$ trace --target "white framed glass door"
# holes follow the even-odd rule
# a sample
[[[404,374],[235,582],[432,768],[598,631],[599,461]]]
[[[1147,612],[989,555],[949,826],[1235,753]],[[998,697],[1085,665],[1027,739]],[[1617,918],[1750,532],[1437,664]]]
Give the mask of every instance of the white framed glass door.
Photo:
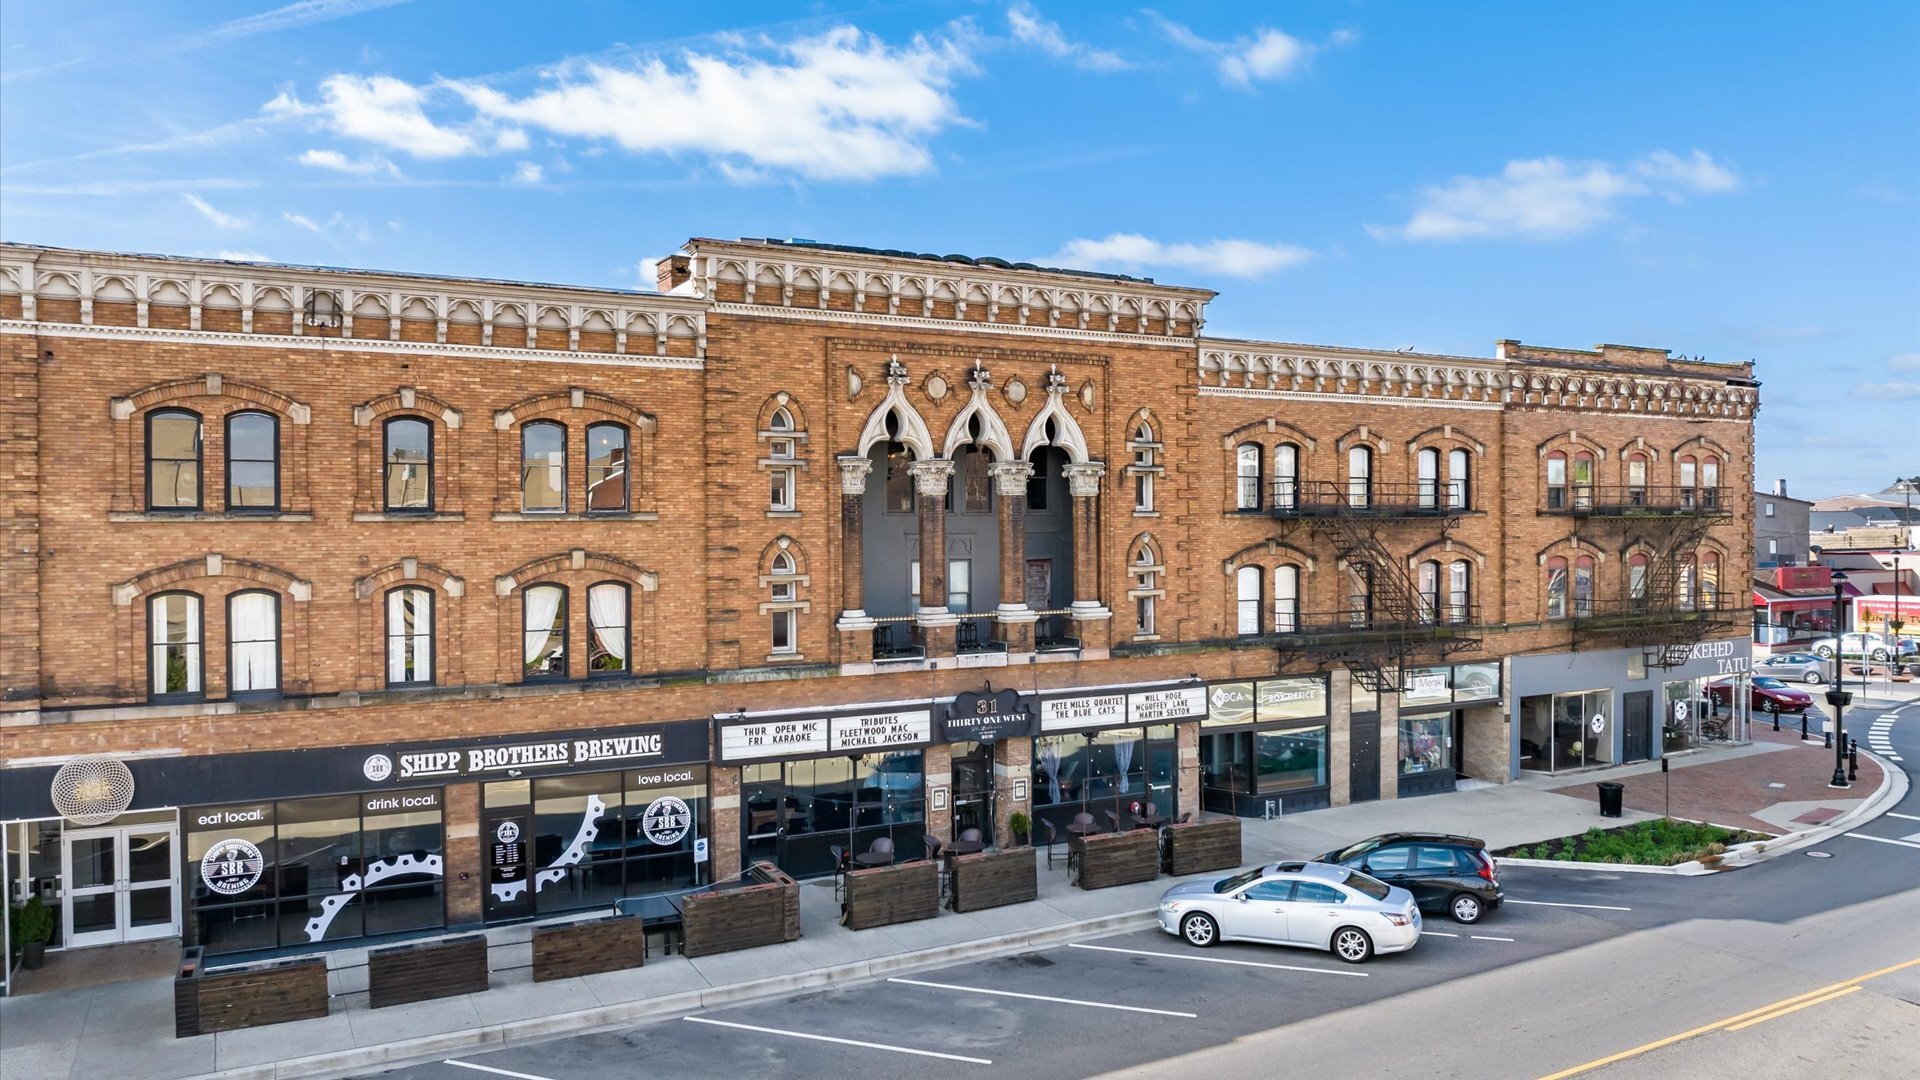
[[[177,839],[173,825],[162,824],[127,827],[69,830],[63,834],[64,940],[68,948],[169,937],[178,934],[179,918]]]

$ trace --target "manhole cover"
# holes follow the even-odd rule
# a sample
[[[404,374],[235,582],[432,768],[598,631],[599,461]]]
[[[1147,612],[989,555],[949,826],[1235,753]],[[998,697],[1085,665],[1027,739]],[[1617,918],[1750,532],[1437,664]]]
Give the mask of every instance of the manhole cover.
[[[1809,857],[1818,858],[1831,858],[1833,853],[1824,851],[1810,851],[1806,853]]]

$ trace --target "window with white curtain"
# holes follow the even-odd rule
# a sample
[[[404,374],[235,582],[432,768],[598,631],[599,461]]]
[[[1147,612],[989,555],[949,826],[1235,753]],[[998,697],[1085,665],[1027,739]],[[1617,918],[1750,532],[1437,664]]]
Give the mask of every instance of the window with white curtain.
[[[1276,633],[1287,633],[1298,632],[1299,625],[1298,568],[1290,565],[1283,565],[1274,570],[1273,606],[1274,610],[1274,629]]]
[[[1372,482],[1371,478],[1372,450],[1366,446],[1355,446],[1348,451],[1348,500],[1351,507],[1363,509],[1369,506]]]
[[[523,596],[523,678],[528,681],[565,678],[567,673],[567,591],[563,586],[544,584],[527,587]]]
[[[617,582],[603,582],[592,586],[588,591],[590,632],[589,669],[590,677],[629,672],[630,630],[629,612],[630,592],[628,586]]]
[[[1236,453],[1236,508],[1242,510],[1253,510],[1260,508],[1260,479],[1262,450],[1259,445],[1248,443],[1238,447]]]
[[[1291,510],[1297,507],[1300,491],[1298,467],[1298,447],[1290,443],[1282,443],[1275,447],[1273,453],[1273,506],[1279,510]]]
[[[1470,506],[1471,482],[1471,460],[1468,451],[1464,449],[1449,450],[1447,472],[1449,507],[1457,509],[1465,509]]]
[[[430,589],[414,586],[394,588],[387,595],[386,631],[387,641],[387,685],[392,686],[430,685],[434,680],[433,625],[433,594]]]
[[[1439,473],[1440,465],[1440,455],[1438,449],[1424,448],[1419,451],[1416,458],[1418,487],[1417,495],[1419,507],[1423,509],[1434,509],[1440,505]]]
[[[150,694],[154,699],[201,693],[203,672],[201,598],[195,594],[176,592],[157,595],[148,603],[149,631]]]
[[[1440,565],[1437,561],[1427,560],[1420,563],[1417,569],[1417,586],[1421,617],[1423,621],[1434,621],[1439,610]]]
[[[1449,611],[1449,621],[1456,623],[1468,622],[1471,602],[1470,565],[1466,560],[1456,560],[1450,564],[1448,573]]]
[[[1237,620],[1237,634],[1243,636],[1258,635],[1261,631],[1261,600],[1262,570],[1256,566],[1242,566],[1236,570]]]
[[[276,594],[263,591],[246,591],[230,595],[228,605],[229,669],[229,693],[234,694],[271,692],[279,689],[279,599]]]

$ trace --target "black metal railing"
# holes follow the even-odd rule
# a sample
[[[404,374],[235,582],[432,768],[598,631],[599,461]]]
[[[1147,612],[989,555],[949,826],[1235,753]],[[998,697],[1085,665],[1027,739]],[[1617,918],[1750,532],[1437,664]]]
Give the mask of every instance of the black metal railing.
[[[1425,480],[1412,482],[1326,481],[1306,482],[1283,480],[1273,482],[1267,511],[1276,518],[1301,519],[1305,518],[1442,519],[1480,512],[1468,506],[1467,490],[1463,482]]]
[[[872,635],[872,657],[875,662],[923,659],[926,653],[924,642],[919,629],[914,623],[912,615],[891,617],[876,617]]]
[[[1034,625],[1034,644],[1036,651],[1057,651],[1076,650],[1081,647],[1080,639],[1072,635],[1073,623],[1067,616],[1068,611],[1038,611],[1038,617]]]
[[[1444,604],[1437,611],[1427,607],[1403,617],[1396,617],[1375,606],[1360,602],[1339,608],[1320,611],[1275,611],[1273,627],[1258,634],[1241,634],[1241,638],[1277,639],[1312,638],[1322,640],[1384,638],[1403,636],[1411,638],[1440,638],[1474,633],[1481,625],[1479,607],[1472,604]]]
[[[956,652],[962,654],[997,652],[1006,652],[1008,647],[1006,641],[993,639],[993,615],[989,613],[981,614],[963,613],[958,615],[955,640]]]
[[[1594,628],[1609,628],[1615,626],[1625,629],[1646,626],[1688,622],[1708,622],[1730,619],[1738,613],[1735,605],[1725,597],[1699,598],[1691,601],[1654,597],[1583,599],[1575,597],[1562,606],[1549,606],[1547,617],[1550,621],[1568,620]]]
[[[1698,515],[1717,516],[1732,512],[1722,487],[1566,484],[1545,486],[1540,505],[1543,513],[1606,517],[1652,517]]]

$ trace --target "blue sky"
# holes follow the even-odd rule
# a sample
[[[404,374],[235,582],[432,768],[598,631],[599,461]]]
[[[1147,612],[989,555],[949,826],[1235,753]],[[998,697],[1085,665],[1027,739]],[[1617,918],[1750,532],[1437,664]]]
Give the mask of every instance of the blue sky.
[[[1072,263],[1216,288],[1210,334],[1488,356],[1497,337],[1554,345],[1644,343],[1717,360],[1755,358],[1765,385],[1757,476],[1809,496],[1879,488],[1920,464],[1920,5],[1409,3],[1183,4],[1152,8],[1070,3],[690,4],[332,0],[89,5],[13,0],[0,7],[0,235],[25,242],[635,287],[645,264],[691,235],[784,237]]]

